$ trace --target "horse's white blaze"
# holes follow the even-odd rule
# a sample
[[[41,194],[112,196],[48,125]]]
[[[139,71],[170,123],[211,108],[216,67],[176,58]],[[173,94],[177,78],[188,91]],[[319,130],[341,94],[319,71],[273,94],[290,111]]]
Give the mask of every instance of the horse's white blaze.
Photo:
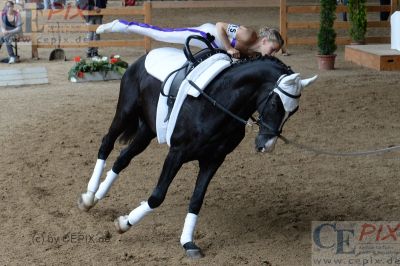
[[[265,143],[264,149],[261,150],[261,152],[272,152],[274,150],[276,142],[277,142],[278,137],[274,137],[270,139]]]
[[[276,142],[277,142],[278,137],[274,137],[267,141],[262,152],[272,152],[274,150]],[[285,114],[284,119],[283,119],[279,128],[279,130],[282,130],[282,128],[285,122],[288,118],[290,113],[289,112],[285,112]]]
[[[195,228],[197,221],[198,216],[197,215],[192,213],[188,213],[185,219],[185,221],[183,229],[180,240],[180,242],[182,246],[187,243],[189,242],[193,242],[193,237]]]
[[[103,172],[103,170],[105,166],[105,160],[98,159],[94,168],[93,173],[89,181],[88,186],[87,188],[88,192],[92,192],[95,193],[99,187],[100,183],[100,178]]]

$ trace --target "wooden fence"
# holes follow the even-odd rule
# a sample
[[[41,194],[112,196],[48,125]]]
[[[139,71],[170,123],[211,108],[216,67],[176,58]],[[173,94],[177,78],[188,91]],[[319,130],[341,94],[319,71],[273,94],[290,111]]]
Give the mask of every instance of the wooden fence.
[[[201,1],[147,1],[139,3],[139,6],[112,7],[106,9],[102,9],[100,13],[93,11],[85,11],[69,6],[64,9],[52,10],[37,10],[33,7],[29,8],[24,11],[31,20],[28,24],[31,28],[32,56],[38,58],[38,49],[43,48],[57,48],[104,47],[144,47],[147,52],[151,49],[151,40],[147,37],[140,39],[86,41],[81,39],[72,41],[70,40],[65,40],[64,36],[70,34],[95,31],[98,26],[94,25],[89,26],[84,23],[83,17],[89,15],[118,16],[140,16],[143,22],[147,23],[151,23],[152,13],[152,9],[191,8],[217,8],[266,7],[276,7],[280,8],[280,30],[283,38],[287,45],[297,45],[302,44],[311,45],[315,45],[317,42],[316,32],[312,36],[298,37],[290,37],[289,31],[294,30],[300,31],[305,30],[318,30],[319,26],[319,20],[311,21],[304,21],[305,14],[313,14],[318,15],[320,11],[320,5],[288,5],[286,0],[234,0],[228,1],[224,0],[210,1],[205,0]],[[334,25],[336,30],[346,30],[346,36],[338,36],[336,40],[337,44],[347,44],[351,42],[348,32],[350,26],[349,22],[343,22],[337,20]],[[379,12],[386,11],[392,13],[396,10],[398,4],[398,0],[392,0],[391,5],[384,6],[376,5],[367,5],[367,12]],[[390,28],[389,21],[368,21],[367,28]],[[390,36],[368,36],[366,41],[370,43],[375,43],[390,42]],[[348,12],[347,6],[338,5],[336,9],[336,13]],[[40,38],[45,34],[53,34],[59,38],[47,40]],[[292,19],[291,15],[303,15],[301,21]],[[79,22],[73,21],[74,18],[78,18]],[[104,22],[110,22],[106,18]]]
[[[81,10],[74,7],[68,6],[64,9],[46,10],[31,9],[31,32],[32,58],[38,58],[38,49],[43,48],[72,48],[95,47],[144,47],[147,52],[151,47],[150,39],[146,37],[139,39],[131,40],[127,39],[115,40],[104,40],[90,41],[83,37],[81,33],[92,32],[96,31],[98,25],[85,25],[84,16],[94,16],[99,15],[106,16],[140,16],[145,23],[151,23],[151,3],[145,2],[143,6],[127,7],[119,7],[103,9],[98,13],[94,11]]]
[[[288,30],[298,30],[319,29],[320,21],[298,21],[291,20],[290,15],[293,14],[319,14],[320,10],[320,5],[299,5],[295,6],[287,5],[287,0],[280,0],[280,30],[283,38],[287,45],[312,45],[317,44],[317,35],[315,34],[310,37],[289,37]],[[335,30],[346,30],[346,36],[339,36],[335,39],[337,44],[350,44],[352,41],[348,33],[350,26],[350,22],[346,21],[339,21],[336,19],[334,26]],[[392,0],[390,5],[367,5],[367,13],[389,12],[392,13],[397,10],[398,0]],[[390,28],[390,21],[379,21],[371,20],[367,22],[367,29],[376,28]],[[390,36],[367,36],[366,41],[368,43],[386,43],[390,42]],[[336,13],[348,12],[348,6],[338,5],[336,9]]]
[[[233,0],[229,1],[223,0],[216,0],[212,1],[208,0],[209,1],[205,0],[201,1],[155,1],[151,2],[152,8],[157,9],[162,9],[169,8],[167,9],[176,8],[229,8],[250,7],[279,7],[280,3],[280,0]]]
[[[104,22],[109,22],[106,16],[142,16],[143,23],[151,23],[152,13],[152,9],[191,8],[212,8],[269,7],[279,7],[280,0],[272,0],[268,1],[262,0],[256,0],[210,1],[205,0],[203,1],[149,1],[139,2],[139,6],[134,6],[114,7],[103,9],[98,14],[94,11],[85,11],[69,6],[63,9],[49,10],[36,10],[36,4],[25,4],[25,12],[29,12],[31,21],[25,21],[30,25],[31,31],[25,34],[31,36],[32,54],[32,58],[38,58],[38,49],[43,48],[70,48],[93,47],[125,47],[129,46],[136,47],[144,47],[147,53],[151,48],[151,40],[146,37],[139,40],[110,40],[88,41],[81,37],[79,39],[67,40],[66,36],[73,34],[95,31],[98,25],[93,25],[89,26],[84,23],[84,16],[91,15],[101,15],[105,16]],[[53,37],[43,37],[47,34]],[[74,19],[80,20],[80,22],[74,21]]]

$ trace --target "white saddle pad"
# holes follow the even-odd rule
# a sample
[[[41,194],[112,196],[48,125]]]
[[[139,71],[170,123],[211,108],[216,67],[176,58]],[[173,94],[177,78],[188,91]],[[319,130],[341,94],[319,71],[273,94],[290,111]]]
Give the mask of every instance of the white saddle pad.
[[[174,48],[167,47],[155,49],[149,52],[150,53],[146,56],[145,65],[146,71],[151,75],[163,82],[170,73],[175,70],[182,66],[187,60],[184,54],[181,50]]]
[[[179,89],[169,120],[164,122],[168,112],[167,97],[160,94],[157,109],[156,122],[157,138],[159,143],[167,143],[170,147],[170,141],[179,113],[181,107],[188,94],[194,97],[198,97],[201,94],[189,84],[188,80],[195,82],[199,88],[203,90],[220,72],[231,65],[231,60],[229,56],[220,52],[208,58],[199,64],[196,68],[191,71],[182,83]],[[151,51],[148,55],[145,64],[147,72],[163,82],[168,75],[168,74],[182,66],[186,62],[186,58],[181,50],[170,48],[162,48]],[[175,75],[174,73],[165,83],[164,91],[165,95],[169,93],[170,86]]]

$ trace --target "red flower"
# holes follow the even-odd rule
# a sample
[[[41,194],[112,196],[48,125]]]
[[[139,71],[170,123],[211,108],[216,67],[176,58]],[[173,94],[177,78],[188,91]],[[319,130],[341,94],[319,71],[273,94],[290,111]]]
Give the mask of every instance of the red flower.
[[[78,63],[79,62],[81,61],[81,57],[80,56],[76,56],[75,58],[74,56],[74,62]]]
[[[77,73],[77,77],[79,78],[83,78],[84,76],[84,72],[80,71],[78,72]]]
[[[118,59],[116,58],[111,58],[111,61],[110,59],[111,64],[114,64],[118,62]]]

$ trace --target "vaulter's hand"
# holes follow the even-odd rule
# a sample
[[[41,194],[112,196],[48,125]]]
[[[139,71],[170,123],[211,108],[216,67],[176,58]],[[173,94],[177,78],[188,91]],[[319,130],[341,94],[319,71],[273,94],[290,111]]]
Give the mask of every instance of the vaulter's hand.
[[[234,58],[239,59],[240,57],[240,53],[237,49],[233,48],[231,48],[227,50],[227,53],[233,57]]]

